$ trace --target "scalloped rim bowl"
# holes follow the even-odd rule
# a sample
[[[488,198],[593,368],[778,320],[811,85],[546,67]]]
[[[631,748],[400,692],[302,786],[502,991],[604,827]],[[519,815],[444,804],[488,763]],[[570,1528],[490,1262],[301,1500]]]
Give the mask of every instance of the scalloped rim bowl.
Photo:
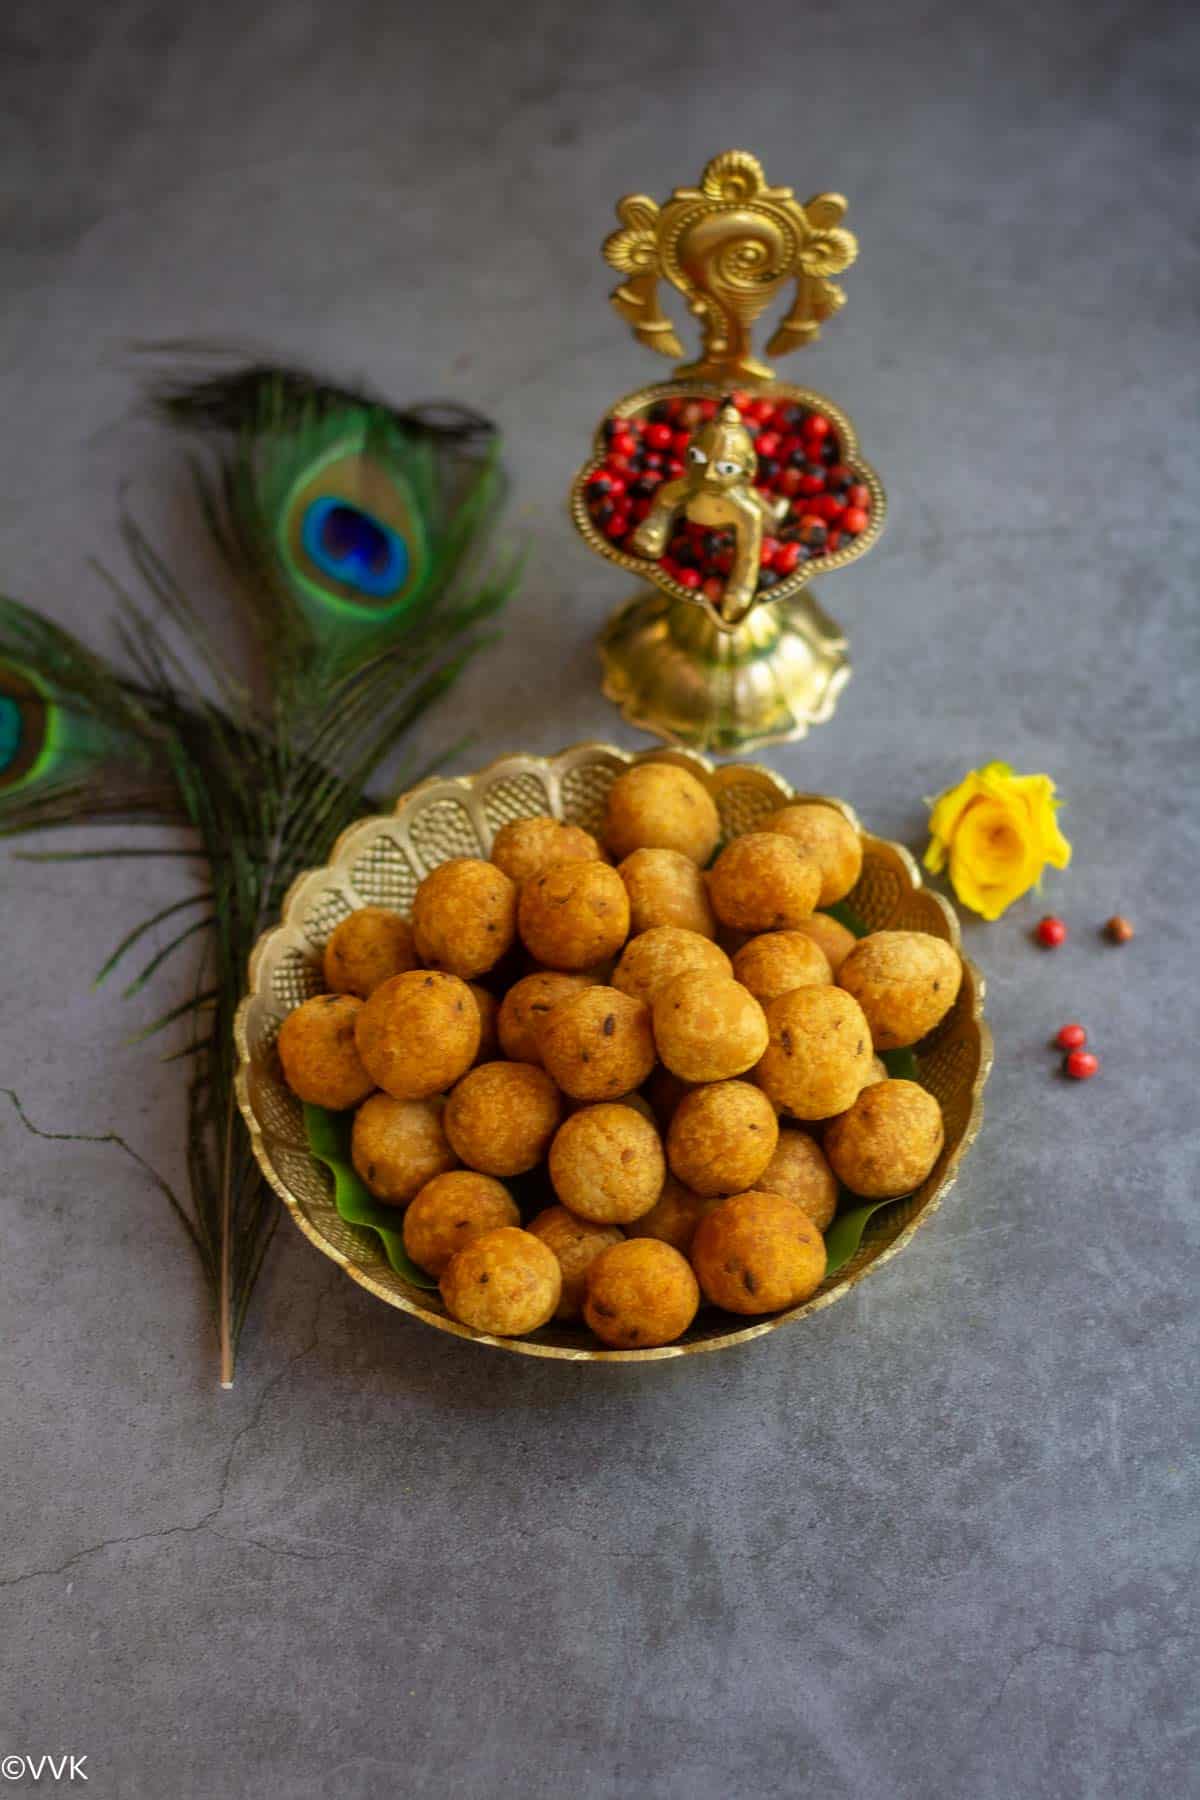
[[[883,531],[887,510],[886,494],[876,471],[860,454],[856,429],[846,413],[824,395],[786,382],[773,381],[762,389],[762,395],[781,396],[825,413],[837,427],[843,456],[872,495],[871,517],[865,532],[831,554],[802,563],[795,572],[758,596],[758,603],[777,603],[800,593],[812,580],[855,561],[872,548]],[[659,587],[673,598],[706,607],[695,591],[682,586],[657,565],[624,550],[598,530],[588,510],[585,493],[587,480],[602,464],[606,455],[602,420],[593,438],[592,454],[572,481],[568,505],[574,524],[589,546],[613,562]],[[629,394],[616,403],[604,417],[627,417],[643,412],[658,400],[680,396],[720,399],[722,390],[714,385],[677,380],[660,383]]]
[[[582,1326],[554,1323],[528,1338],[510,1339],[477,1333],[448,1317],[436,1292],[413,1287],[391,1269],[374,1234],[343,1222],[333,1206],[331,1177],[307,1148],[300,1107],[282,1081],[275,1044],[279,1023],[290,1008],[321,989],[321,949],[332,928],[356,906],[385,903],[407,913],[415,886],[428,869],[454,855],[488,855],[495,831],[508,819],[546,811],[595,829],[610,781],[626,766],[652,759],[680,763],[705,782],[718,806],[726,839],[754,827],[767,812],[792,799],[833,805],[861,829],[853,808],[831,797],[798,793],[779,776],[757,764],[716,765],[691,751],[658,749],[634,754],[603,743],[585,743],[547,758],[517,754],[501,758],[472,776],[428,780],[399,798],[392,814],[365,818],[341,836],[326,867],[300,875],[285,898],[280,924],[263,936],[249,961],[249,988],[236,1019],[237,1096],[258,1165],[304,1235],[370,1293],[440,1330],[515,1354],[593,1362],[635,1362],[666,1359],[739,1345],[829,1306],[899,1251],[940,1205],[981,1125],[983,1088],[993,1060],[992,1038],[983,1016],[984,982],[974,964],[964,957],[964,982],[953,1011],[916,1050],[919,1076],[942,1103],[946,1144],[930,1177],[913,1195],[895,1201],[869,1222],[859,1252],[804,1305],[745,1325],[707,1307],[677,1344],[639,1351],[599,1350]],[[848,901],[870,927],[924,929],[961,948],[958,921],[947,902],[926,888],[908,850],[864,832],[864,873]]]

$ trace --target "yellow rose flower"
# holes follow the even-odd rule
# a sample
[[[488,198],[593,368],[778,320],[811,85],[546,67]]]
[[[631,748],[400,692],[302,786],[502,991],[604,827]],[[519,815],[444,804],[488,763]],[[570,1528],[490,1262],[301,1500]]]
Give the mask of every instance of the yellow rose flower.
[[[925,866],[935,874],[948,867],[950,880],[958,900],[990,921],[997,920],[1014,901],[1039,884],[1046,864],[1063,870],[1070,863],[1071,847],[1056,822],[1057,797],[1054,781],[1046,774],[1017,775],[1006,763],[994,762],[967,774],[956,786],[945,791],[931,805],[930,826],[931,840],[924,858]]]

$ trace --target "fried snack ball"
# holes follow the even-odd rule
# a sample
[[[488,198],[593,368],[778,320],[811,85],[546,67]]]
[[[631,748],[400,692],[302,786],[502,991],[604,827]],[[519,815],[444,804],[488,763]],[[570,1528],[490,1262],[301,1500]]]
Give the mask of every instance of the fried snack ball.
[[[701,867],[707,864],[720,837],[720,821],[714,801],[696,776],[677,765],[664,762],[645,762],[627,770],[613,783],[607,798],[603,837],[608,848],[620,861],[643,847],[676,850]]]
[[[868,1020],[876,1049],[901,1048],[917,1042],[936,1026],[953,1005],[961,985],[962,966],[958,951],[942,940],[925,933],[909,931],[878,931],[860,940],[839,971],[838,984],[857,1000]]]
[[[814,912],[810,918],[801,921],[791,929],[807,936],[820,947],[829,962],[835,981],[841,965],[859,941],[851,931],[837,920],[822,912]]]
[[[795,1306],[812,1297],[824,1278],[828,1259],[823,1238],[815,1224],[795,1202],[770,1191],[752,1190],[725,1199],[701,1220],[693,1242],[692,1263],[705,1296],[713,1303],[737,1314],[756,1315]]]
[[[729,957],[710,939],[690,930],[668,925],[651,928],[629,940],[613,973],[612,986],[652,1006],[660,991],[677,976],[689,971],[702,971],[724,977],[732,975]]]
[[[780,1130],[774,1109],[763,1091],[747,1082],[727,1081],[696,1088],[680,1102],[668,1129],[667,1156],[671,1172],[687,1187],[705,1197],[736,1192],[757,1180],[776,1149]]]
[[[547,815],[513,820],[502,826],[493,842],[491,859],[518,887],[558,863],[604,859],[604,854],[598,842],[590,833],[578,826],[567,824]]]
[[[513,1176],[531,1169],[542,1160],[562,1116],[561,1098],[546,1071],[529,1064],[498,1061],[478,1065],[460,1080],[448,1097],[444,1121],[447,1136],[458,1157],[471,1168],[496,1177]]]
[[[489,971],[511,946],[516,936],[517,887],[502,870],[478,858],[455,858],[437,866],[419,883],[413,903],[413,934],[417,952],[422,962],[468,980]]]
[[[829,1126],[824,1138],[826,1153],[836,1175],[853,1192],[869,1199],[894,1197],[911,1192],[927,1178],[944,1144],[944,1128],[940,1106],[934,1096],[915,1082],[887,1078],[864,1089],[852,1106]]]
[[[498,1025],[499,1003],[493,994],[477,983],[471,981],[468,985],[479,1012],[481,1033],[479,1047],[474,1061],[479,1062],[493,1060],[499,1051]]]
[[[353,994],[365,999],[384,981],[397,974],[412,970],[418,966],[411,924],[390,909],[379,906],[365,906],[354,911],[335,928],[327,942],[323,958],[323,971],[326,984],[332,991]]]
[[[626,1235],[630,1237],[651,1237],[670,1244],[684,1255],[688,1254],[699,1221],[718,1201],[696,1194],[669,1172],[661,1195],[650,1211],[626,1226]]]
[[[623,1240],[621,1229],[615,1226],[597,1224],[577,1216],[560,1205],[553,1205],[540,1212],[529,1224],[528,1231],[548,1246],[559,1261],[562,1279],[562,1293],[555,1316],[561,1320],[578,1319],[582,1310],[587,1272],[591,1264],[602,1251]]]
[[[822,880],[818,866],[805,858],[791,840],[779,833],[751,832],[737,838],[725,848],[709,873],[709,894],[718,919],[731,929],[752,933],[794,928],[813,912]]]
[[[401,1100],[384,1093],[376,1093],[366,1100],[355,1115],[351,1138],[351,1158],[354,1168],[374,1197],[386,1204],[404,1206],[431,1179],[458,1167],[458,1160],[445,1137],[442,1100]]]
[[[617,1349],[657,1347],[675,1341],[689,1328],[699,1307],[700,1292],[696,1277],[686,1258],[670,1244],[655,1238],[632,1238],[601,1252],[588,1269],[583,1310],[585,1321],[604,1344]]]
[[[440,1278],[454,1255],[477,1236],[503,1226],[520,1226],[520,1210],[506,1188],[496,1179],[471,1170],[458,1169],[438,1175],[424,1184],[408,1206],[403,1219],[403,1244],[409,1257],[431,1275]]]
[[[584,971],[620,951],[629,931],[629,899],[618,871],[601,861],[578,861],[558,864],[531,879],[521,888],[518,912],[521,939],[535,959],[549,968],[574,972]]]
[[[324,994],[305,1001],[286,1016],[278,1033],[278,1049],[286,1083],[301,1101],[335,1110],[343,1110],[359,1104],[378,1084],[356,1044],[356,1024],[365,1006],[361,998],[348,994]]]
[[[764,821],[763,830],[787,835],[807,859],[817,864],[822,875],[818,905],[828,906],[845,897],[857,883],[862,870],[863,852],[859,833],[844,815],[834,808],[817,803],[798,803],[784,806]]]
[[[757,1180],[758,1190],[775,1193],[797,1204],[823,1234],[837,1211],[838,1181],[821,1147],[809,1133],[791,1128],[780,1129],[777,1149]]]
[[[695,861],[675,849],[646,847],[634,851],[617,866],[630,900],[632,933],[639,934],[658,926],[675,926],[711,939],[716,937],[717,927],[703,874]]]
[[[499,1336],[518,1336],[538,1329],[553,1319],[561,1297],[562,1279],[557,1256],[537,1237],[516,1227],[502,1226],[474,1238],[453,1256],[438,1283],[444,1303],[453,1319],[478,1331]]]
[[[562,1000],[592,984],[589,977],[552,971],[539,971],[521,978],[509,990],[500,1006],[498,1025],[500,1046],[508,1060],[542,1065],[539,1038],[542,1024],[552,1008]]]
[[[562,1092],[575,1100],[592,1101],[616,1099],[640,1086],[650,1073],[656,1061],[650,1009],[644,1003],[611,987],[595,984],[555,1005],[542,1024],[539,1041],[544,1066]]]
[[[733,976],[764,1005],[782,994],[802,986],[832,984],[833,976],[828,959],[817,943],[805,933],[795,929],[766,933],[750,939],[737,953],[733,962]]]
[[[714,1082],[732,1078],[755,1066],[767,1047],[768,1033],[764,1011],[752,994],[732,977],[696,970],[678,976],[659,992],[653,1006],[653,1030],[659,1056],[667,1068],[682,1079],[697,1082]]]
[[[659,1198],[667,1173],[662,1143],[656,1126],[629,1105],[602,1103],[582,1109],[566,1119],[557,1132],[549,1152],[549,1174],[557,1196],[570,1211],[595,1223],[625,1224],[648,1212]]]
[[[800,1120],[820,1120],[844,1111],[854,1102],[869,1076],[872,1060],[870,1029],[859,1005],[839,987],[799,987],[771,1002],[765,1010],[771,1040],[755,1071],[759,1084],[778,1110]]]
[[[421,1099],[446,1090],[470,1067],[478,1051],[481,1035],[480,1012],[470,988],[458,977],[443,972],[415,970],[396,976],[383,983],[361,1007],[355,1030],[358,1052],[373,1083],[398,1099]]]

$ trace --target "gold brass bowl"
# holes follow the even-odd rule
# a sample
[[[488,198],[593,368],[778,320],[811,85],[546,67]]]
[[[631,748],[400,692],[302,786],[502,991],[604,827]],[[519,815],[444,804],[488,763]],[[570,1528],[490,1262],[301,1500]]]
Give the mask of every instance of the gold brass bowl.
[[[371,1294],[441,1330],[516,1354],[595,1362],[659,1360],[739,1345],[829,1306],[905,1245],[947,1194],[982,1121],[982,1090],[992,1062],[992,1039],[983,1017],[984,979],[968,959],[956,1007],[916,1052],[920,1080],[942,1103],[946,1146],[923,1187],[872,1217],[858,1253],[803,1306],[747,1325],[706,1308],[682,1341],[662,1348],[633,1351],[598,1350],[583,1327],[555,1323],[527,1339],[507,1339],[476,1333],[448,1317],[437,1293],[412,1286],[391,1269],[373,1233],[343,1222],[333,1203],[332,1178],[308,1148],[299,1104],[283,1082],[274,1040],[287,1011],[323,989],[320,952],[333,928],[359,905],[382,904],[408,914],[418,882],[435,865],[458,855],[487,856],[495,833],[505,821],[547,812],[595,831],[601,821],[607,789],[623,767],[645,760],[675,761],[695,773],[714,796],[727,839],[752,829],[771,811],[791,799],[817,799],[837,808],[858,826],[855,812],[842,801],[796,793],[781,777],[756,764],[716,767],[693,752],[655,750],[637,756],[602,743],[585,743],[548,758],[520,754],[504,757],[471,777],[430,779],[397,800],[393,814],[365,818],[341,836],[326,867],[302,875],[288,892],[280,924],[262,937],[249,962],[249,990],[236,1018],[237,1094],[258,1164],[304,1235]],[[906,928],[929,932],[959,947],[958,920],[944,899],[924,888],[916,862],[903,847],[865,834],[864,872],[847,902],[871,929]]]
[[[887,510],[886,495],[877,472],[860,455],[856,430],[848,415],[830,399],[812,390],[774,379],[767,388],[755,391],[766,398],[790,401],[824,413],[835,427],[843,461],[854,470],[857,479],[871,491],[872,503],[868,527],[857,537],[827,555],[803,563],[761,598],[755,610],[780,607],[800,594],[811,579],[846,566],[872,549],[882,532]],[[695,591],[682,586],[656,564],[622,549],[597,527],[588,510],[585,493],[588,480],[605,462],[604,420],[593,438],[592,454],[574,477],[569,502],[572,520],[589,546],[602,556],[655,585],[673,599],[706,613],[711,610]],[[710,384],[673,380],[646,387],[624,397],[612,407],[606,417],[628,418],[646,413],[658,401],[677,397],[722,400],[723,389]],[[734,635],[727,626],[725,636]]]

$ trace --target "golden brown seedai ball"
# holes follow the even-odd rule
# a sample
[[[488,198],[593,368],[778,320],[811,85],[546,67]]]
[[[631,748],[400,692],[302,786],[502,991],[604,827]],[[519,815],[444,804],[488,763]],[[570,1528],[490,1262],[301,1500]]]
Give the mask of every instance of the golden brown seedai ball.
[[[705,1197],[733,1193],[756,1181],[774,1153],[780,1132],[774,1108],[761,1090],[747,1082],[729,1081],[696,1088],[680,1102],[667,1132],[667,1155],[671,1172],[686,1186]]]
[[[733,964],[733,975],[764,1005],[782,994],[802,986],[833,984],[832,970],[825,954],[811,937],[797,929],[765,933],[749,940],[736,954]]]
[[[674,849],[648,847],[636,850],[619,864],[618,870],[629,896],[631,912],[631,933],[639,934],[658,926],[673,926],[715,939],[717,928],[702,870],[693,859]]]
[[[693,1242],[692,1262],[704,1294],[713,1303],[737,1314],[754,1315],[777,1311],[804,1303],[818,1290],[825,1276],[827,1255],[823,1237],[811,1219],[792,1201],[765,1191],[749,1191],[725,1199],[701,1220]]]
[[[505,1187],[494,1178],[469,1170],[456,1170],[438,1175],[424,1184],[408,1206],[403,1219],[403,1243],[408,1256],[430,1275],[440,1278],[454,1255],[476,1237],[505,1226],[519,1227],[520,1211]]]
[[[646,847],[676,850],[700,866],[707,865],[720,836],[720,819],[711,796],[695,775],[677,765],[665,762],[645,762],[628,769],[614,782],[608,793],[603,835],[607,847],[619,861]]]
[[[613,973],[612,986],[651,1005],[662,988],[677,976],[689,971],[701,971],[728,978],[732,972],[729,958],[712,940],[692,931],[673,926],[657,926],[642,933],[627,944]]]
[[[616,954],[624,945],[629,929],[629,900],[619,873],[608,864],[596,860],[558,864],[528,881],[521,890],[518,912],[521,939],[533,957],[548,968],[580,973]]]
[[[667,1174],[662,1144],[656,1127],[631,1106],[604,1102],[578,1111],[566,1119],[557,1132],[550,1149],[549,1174],[558,1198],[570,1211],[597,1224],[625,1224],[648,1212],[658,1199]]]
[[[549,1247],[531,1233],[506,1225],[476,1237],[454,1255],[440,1279],[440,1291],[448,1311],[456,1321],[489,1335],[517,1336],[537,1330],[554,1317],[561,1296],[562,1280],[559,1262]]]
[[[619,1227],[592,1223],[577,1216],[559,1204],[540,1212],[529,1224],[528,1231],[547,1245],[559,1262],[562,1279],[562,1293],[555,1317],[564,1321],[576,1319],[581,1313],[588,1269],[599,1253],[624,1240]]]
[[[910,931],[881,931],[862,938],[840,968],[837,982],[858,1001],[870,1025],[876,1049],[902,1048],[917,1042],[933,1029],[953,1006],[962,981],[962,964],[958,953],[950,944],[928,934]]]
[[[565,999],[553,1008],[541,1026],[539,1041],[544,1067],[564,1094],[581,1101],[615,1100],[639,1087],[650,1074],[656,1059],[649,1007],[612,987],[595,985]]]
[[[756,1182],[758,1190],[776,1193],[798,1205],[821,1232],[825,1231],[835,1215],[838,1198],[838,1181],[821,1147],[809,1133],[785,1127],[780,1132],[776,1151]]]
[[[638,1349],[658,1347],[675,1341],[689,1328],[699,1307],[700,1292],[695,1275],[686,1258],[669,1244],[654,1238],[631,1238],[602,1252],[588,1269],[583,1312],[587,1323],[602,1342],[613,1349]]]
[[[325,984],[334,992],[350,993],[365,999],[385,980],[418,967],[410,923],[386,907],[368,906],[355,910],[335,928],[326,944],[323,960]]]
[[[581,827],[567,824],[547,815],[513,820],[502,826],[493,842],[491,859],[518,887],[558,863],[603,859],[603,853],[596,839]]]
[[[652,1237],[670,1244],[684,1255],[688,1254],[699,1221],[712,1206],[718,1203],[715,1199],[703,1197],[684,1186],[674,1175],[668,1173],[661,1195],[650,1211],[626,1226],[626,1235],[630,1237]]]
[[[494,995],[478,983],[467,983],[479,1013],[481,1034],[475,1062],[492,1061],[497,1056],[499,1049],[498,1025],[499,1003]]]
[[[807,859],[817,864],[821,872],[821,885],[818,906],[828,906],[844,898],[856,884],[861,873],[863,857],[861,839],[857,830],[837,809],[818,803],[795,803],[782,808],[766,820],[763,829],[788,836]]]
[[[768,1045],[768,1030],[762,1007],[749,991],[733,978],[700,970],[678,976],[659,992],[653,1007],[653,1029],[659,1056],[666,1067],[682,1079],[695,1082],[714,1082],[732,1078],[755,1066]]]
[[[351,1155],[354,1168],[374,1197],[387,1204],[404,1205],[431,1179],[457,1167],[458,1160],[445,1137],[442,1100],[403,1100],[378,1092],[364,1102],[355,1115],[351,1140]]]
[[[562,1000],[593,984],[590,977],[553,971],[538,971],[519,980],[510,988],[501,1004],[498,1023],[500,1046],[508,1060],[542,1064],[539,1040],[541,1026],[552,1008]]]
[[[814,912],[811,917],[798,923],[793,930],[807,936],[820,947],[829,962],[835,981],[839,969],[847,956],[855,947],[858,941],[853,932],[837,920],[822,912]]]
[[[543,1159],[561,1118],[562,1100],[546,1071],[529,1064],[498,1061],[477,1066],[460,1080],[447,1099],[444,1123],[447,1136],[458,1157],[472,1169],[497,1177],[513,1176],[529,1170]]]
[[[732,930],[754,933],[793,928],[812,913],[819,892],[821,876],[817,865],[807,860],[785,835],[756,831],[734,839],[720,855],[709,874],[709,894],[718,919]]]
[[[473,1063],[481,1038],[480,1012],[469,986],[456,976],[438,971],[413,971],[393,977],[381,985],[362,1006],[356,1022],[356,1048],[373,1083],[397,1098],[425,1099],[450,1087]]]
[[[467,979],[484,974],[497,963],[515,940],[517,892],[515,884],[496,866],[476,858],[457,858],[436,866],[419,885],[413,902],[413,933],[417,953],[424,963]]]
[[[765,1010],[771,1040],[755,1072],[760,1086],[780,1111],[800,1120],[821,1120],[846,1110],[857,1097],[870,1074],[872,1061],[871,1034],[859,1005],[838,987],[798,988],[771,1002]]]
[[[356,1043],[356,1023],[364,1009],[364,1001],[350,994],[324,994],[304,1002],[285,1017],[278,1035],[278,1050],[287,1086],[304,1102],[340,1111],[356,1105],[368,1096],[378,1083],[366,1066]]]
[[[917,1189],[933,1168],[944,1142],[944,1126],[938,1101],[926,1090],[912,1081],[888,1079],[865,1088],[853,1105],[830,1125],[825,1135],[825,1150],[835,1173],[853,1192],[869,1199],[895,1197]]]

